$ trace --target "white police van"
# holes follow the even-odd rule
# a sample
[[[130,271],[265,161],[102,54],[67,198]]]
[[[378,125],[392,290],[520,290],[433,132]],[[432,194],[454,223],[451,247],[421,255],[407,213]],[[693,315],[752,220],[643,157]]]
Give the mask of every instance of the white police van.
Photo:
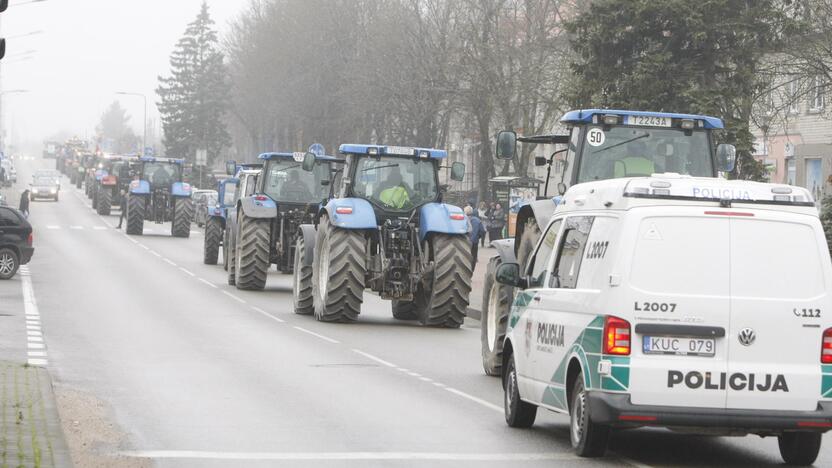
[[[612,429],[651,426],[707,434],[778,436],[782,458],[792,464],[810,464],[817,458],[822,434],[832,427],[832,264],[815,205],[807,190],[791,186],[663,174],[644,178],[608,180],[577,185],[569,189],[525,267],[505,262],[497,271],[498,282],[519,288],[509,319],[503,365],[506,421],[513,427],[531,427],[538,407],[571,415],[571,442],[579,456],[603,456]]]

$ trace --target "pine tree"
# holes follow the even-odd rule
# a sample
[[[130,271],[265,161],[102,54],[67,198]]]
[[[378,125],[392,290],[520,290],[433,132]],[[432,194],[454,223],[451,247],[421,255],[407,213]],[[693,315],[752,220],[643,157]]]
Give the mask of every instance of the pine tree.
[[[100,122],[96,129],[97,138],[97,142],[102,149],[107,152],[124,153],[135,152],[140,145],[140,140],[134,133],[130,126],[130,117],[124,108],[122,108],[118,101],[114,101],[105,111],[102,115]]]
[[[170,58],[171,72],[169,77],[159,77],[160,86],[156,89],[160,99],[158,104],[162,118],[165,148],[170,156],[183,158],[193,161],[197,150],[203,148],[208,150],[208,160],[209,166],[231,142],[227,131],[225,117],[229,100],[229,83],[223,55],[219,50],[217,34],[213,21],[210,17],[207,3],[203,2],[199,15],[187,28],[184,35],[178,42]]]

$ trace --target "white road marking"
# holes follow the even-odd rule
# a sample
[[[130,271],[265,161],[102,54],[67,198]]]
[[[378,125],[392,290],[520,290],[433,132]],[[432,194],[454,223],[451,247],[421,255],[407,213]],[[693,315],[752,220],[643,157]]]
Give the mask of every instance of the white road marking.
[[[149,250],[149,254],[150,253],[155,256],[159,258],[160,258],[163,256],[157,252],[153,250]]]
[[[231,298],[235,300],[240,303],[244,304],[247,302],[246,301],[239,297],[227,291],[223,290],[222,293]]]
[[[265,316],[274,320],[279,323],[285,323],[285,321],[257,307],[253,306],[252,305],[251,309]]]
[[[27,264],[20,268],[21,282],[21,288],[24,306],[24,311],[27,321],[27,346],[28,350],[45,350],[45,345],[43,342],[42,332],[39,326],[39,312],[31,280],[31,273]],[[42,359],[28,359],[29,365],[38,366],[46,366],[48,363],[46,359],[46,351],[43,351]],[[38,329],[33,330],[34,326]],[[33,320],[38,317],[37,321]]]
[[[61,229],[61,226],[51,225],[49,225],[45,227],[49,230],[57,230]]]
[[[139,241],[133,238],[128,236],[125,233],[125,237],[126,235],[129,241],[130,239],[130,241],[135,244],[139,244]]]
[[[48,365],[48,360],[46,359],[30,358],[29,360],[28,358],[28,363],[31,367],[32,366],[44,367]]]
[[[150,249],[147,245],[143,244],[139,244],[139,246],[146,250],[150,250]]]
[[[325,341],[336,344],[339,344],[340,342],[331,338],[324,336],[306,329],[301,327],[294,326],[293,329],[294,328],[300,331],[319,338]]]
[[[42,344],[34,343],[28,343],[28,348],[31,349],[45,349],[45,345],[41,343]]]
[[[179,267],[180,270],[185,273],[192,277],[195,277],[196,275],[188,270],[182,267]]]
[[[148,450],[144,451],[129,451],[119,452],[122,456],[134,458],[165,459],[233,460],[278,461],[293,461],[310,460],[315,461],[378,460],[467,461],[484,461],[488,462],[511,461],[584,460],[571,453],[567,452],[515,453],[453,453],[431,452],[284,452],[232,452],[210,451],[176,450]]]
[[[163,262],[164,261],[170,265],[176,267],[177,265],[177,264],[167,258],[163,258]]]
[[[42,332],[40,331],[40,327],[27,327],[27,336],[42,337]],[[32,329],[35,328],[37,329]]]
[[[28,351],[28,353],[27,353],[29,357],[44,357],[46,356],[46,352],[42,351]]]
[[[393,368],[397,367],[396,365],[386,361],[382,359],[365,352],[361,351],[357,349],[353,349],[353,353],[354,352],[363,356],[369,359],[379,363],[385,366]]]
[[[198,278],[199,281],[213,288],[217,288],[217,286],[209,281],[202,278]]]
[[[504,415],[504,408],[486,401],[479,398],[456,389],[451,387],[445,387],[445,390],[479,404],[487,408],[498,412]]]
[[[106,226],[94,226],[93,229],[94,230],[103,231],[101,230],[106,230],[109,228]]]
[[[77,226],[70,226],[69,228],[72,230],[83,230],[84,228],[83,226],[79,226],[75,225]]]

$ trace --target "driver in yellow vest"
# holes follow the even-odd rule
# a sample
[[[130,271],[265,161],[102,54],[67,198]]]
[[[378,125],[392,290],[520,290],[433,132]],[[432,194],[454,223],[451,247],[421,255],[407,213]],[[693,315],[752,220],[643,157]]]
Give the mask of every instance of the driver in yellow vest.
[[[649,157],[647,147],[645,143],[641,141],[632,141],[626,144],[626,157],[615,161],[614,178],[641,176],[649,176],[656,172],[653,160]]]
[[[388,188],[380,190],[379,199],[384,205],[397,209],[402,209],[411,204],[410,191],[404,182],[399,167],[392,167],[387,179],[382,185]]]

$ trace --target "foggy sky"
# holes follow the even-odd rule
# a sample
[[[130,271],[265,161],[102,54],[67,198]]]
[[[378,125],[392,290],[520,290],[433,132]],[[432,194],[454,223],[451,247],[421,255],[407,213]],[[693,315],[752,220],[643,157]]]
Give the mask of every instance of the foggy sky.
[[[188,23],[194,20],[199,11],[202,0],[47,0],[41,3],[15,5],[28,0],[11,0],[11,5],[1,18],[0,35],[7,38],[7,56],[0,64],[0,90],[26,89],[28,94],[3,94],[3,125],[6,130],[7,144],[34,142],[39,146],[43,139],[61,131],[91,138],[101,113],[113,100],[118,99],[131,115],[131,122],[137,134],[141,136],[143,104],[141,97],[115,96],[116,91],[146,93],[148,102],[148,117],[158,121],[155,90],[158,76],[169,73],[169,56]],[[247,4],[249,0],[208,0],[211,14],[221,34],[227,29],[227,23]],[[22,60],[20,54],[33,49],[32,59]],[[41,30],[42,34],[17,38],[13,36]]]

